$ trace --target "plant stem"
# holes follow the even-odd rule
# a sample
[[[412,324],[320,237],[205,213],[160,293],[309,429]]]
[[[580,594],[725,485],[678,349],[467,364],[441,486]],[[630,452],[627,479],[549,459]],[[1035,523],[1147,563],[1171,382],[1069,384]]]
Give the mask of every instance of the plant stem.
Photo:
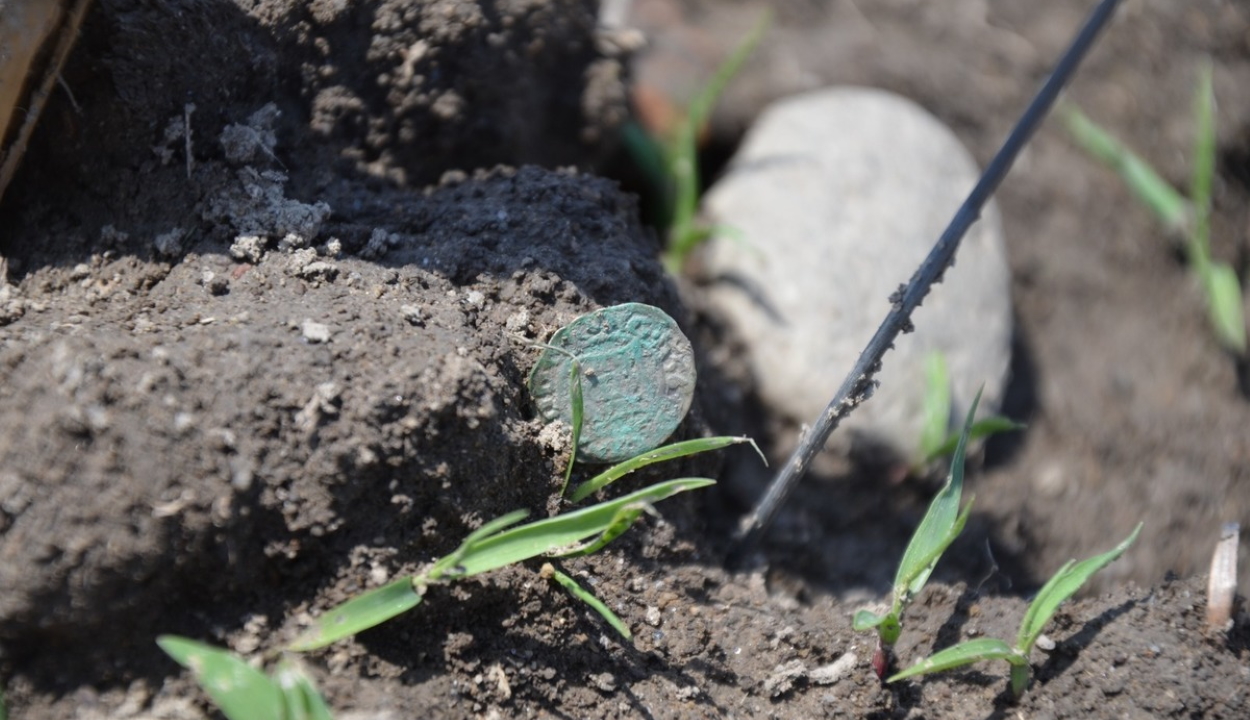
[[[1019,664],[1011,661],[1010,668],[1010,685],[1012,694],[1014,700],[1019,700],[1027,689],[1030,678],[1030,667],[1027,658]]]

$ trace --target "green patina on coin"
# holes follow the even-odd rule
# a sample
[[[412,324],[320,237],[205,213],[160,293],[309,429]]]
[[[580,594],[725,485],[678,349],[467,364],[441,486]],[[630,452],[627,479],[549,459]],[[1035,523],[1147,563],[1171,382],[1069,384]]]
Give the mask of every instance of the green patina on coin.
[[[579,318],[556,332],[531,372],[528,387],[544,419],[572,424],[571,363],[577,361],[583,393],[583,420],[577,457],[578,461],[616,463],[657,447],[672,434],[690,409],[696,376],[691,345],[672,318],[656,307],[637,303],[629,303],[598,310]]]

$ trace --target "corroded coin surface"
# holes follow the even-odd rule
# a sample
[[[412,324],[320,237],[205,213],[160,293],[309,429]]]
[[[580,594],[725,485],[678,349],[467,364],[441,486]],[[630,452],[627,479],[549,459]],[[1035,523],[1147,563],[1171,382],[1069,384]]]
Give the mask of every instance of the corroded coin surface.
[[[628,303],[599,310],[581,317],[556,332],[530,374],[529,387],[540,412],[549,422],[559,420],[572,425],[571,366],[576,359],[583,395],[583,420],[577,460],[606,463],[619,462],[656,447],[671,435],[690,409],[696,376],[691,345],[672,318],[656,307],[637,303]]]

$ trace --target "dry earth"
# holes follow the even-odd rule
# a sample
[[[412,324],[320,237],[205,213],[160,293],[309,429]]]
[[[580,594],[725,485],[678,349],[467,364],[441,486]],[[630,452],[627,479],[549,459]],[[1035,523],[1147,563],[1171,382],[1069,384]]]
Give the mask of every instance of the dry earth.
[[[595,37],[594,2],[142,2],[100,0],[89,17],[58,92],[0,209],[0,245],[9,283],[0,294],[0,675],[14,718],[198,718],[210,711],[193,683],[152,642],[159,632],[185,633],[252,655],[281,646],[294,622],[450,550],[471,527],[513,508],[545,509],[558,480],[562,448],[542,431],[523,385],[539,340],[583,311],[628,300],[654,303],[674,314],[699,345],[702,391],[680,436],[753,429],[773,457],[783,456],[795,432],[772,420],[733,361],[733,342],[702,321],[697,285],[678,286],[659,269],[655,233],[639,224],[637,202],[606,179],[625,105],[627,69],[611,38]],[[980,509],[910,616],[898,651],[905,662],[969,636],[1012,636],[1029,592],[1066,559],[1104,550],[1144,519],[1141,542],[1103,575],[1096,594],[1063,607],[1049,632],[1057,648],[1034,656],[1036,683],[1018,707],[1005,701],[1005,668],[992,665],[883,688],[867,667],[871,641],[850,631],[850,613],[881,593],[933,486],[827,459],[806,484],[750,570],[730,575],[721,566],[743,490],[678,497],[600,556],[566,563],[636,630],[633,644],[619,642],[599,619],[524,565],[432,593],[416,612],[306,659],[341,717],[816,717],[1245,718],[1250,665],[1246,617],[1227,635],[1204,631],[1204,565],[1223,521],[1250,522],[1250,415],[1244,369],[1220,353],[1204,324],[1200,299],[1172,245],[1108,174],[1086,161],[1052,127],[1022,159],[1000,195],[1012,264],[1018,333],[1010,412],[1030,430],[987,449],[985,469],[970,481]],[[984,163],[1091,4],[1086,2],[791,2],[776,3],[775,27],[718,114],[712,149],[723,151],[769,97],[837,81],[879,85],[915,98],[953,127]],[[1072,89],[1072,97],[1183,184],[1190,130],[1187,110],[1199,58],[1214,57],[1221,149],[1214,252],[1244,270],[1250,210],[1250,52],[1250,14],[1236,2],[1129,1]],[[638,1],[634,20],[656,39],[636,73],[649,92],[681,98],[749,26],[764,3]],[[663,470],[665,476],[719,472],[711,460]],[[726,454],[730,467],[749,467],[750,454]]]

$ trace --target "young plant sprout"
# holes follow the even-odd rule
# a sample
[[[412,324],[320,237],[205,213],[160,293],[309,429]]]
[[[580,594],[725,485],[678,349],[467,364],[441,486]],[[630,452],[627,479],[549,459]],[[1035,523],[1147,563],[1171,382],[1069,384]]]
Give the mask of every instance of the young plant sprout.
[[[627,124],[623,138],[634,159],[657,189],[661,206],[659,225],[668,228],[667,244],[662,259],[667,270],[675,275],[681,271],[689,254],[718,229],[699,224],[697,219],[700,185],[697,154],[699,133],[710,115],[720,95],[759,43],[771,20],[771,13],[765,13],[748,36],[718,68],[712,77],[689,105],[684,116],[666,142],[658,142],[635,123]]]
[[[1241,290],[1238,276],[1230,265],[1213,259],[1210,250],[1210,212],[1216,148],[1214,116],[1215,99],[1212,84],[1212,70],[1209,60],[1201,67],[1195,101],[1196,136],[1189,198],[1185,198],[1144,161],[1076,108],[1070,106],[1064,109],[1063,117],[1069,131],[1079,146],[1115,171],[1133,194],[1159,218],[1168,230],[1184,237],[1186,258],[1205,295],[1210,322],[1218,340],[1226,349],[1242,357],[1247,353],[1247,342]]]
[[[920,456],[914,468],[918,475],[937,460],[951,455],[955,451],[961,434],[951,430],[952,414],[951,385],[945,356],[935,350],[926,357],[926,386],[922,409],[922,424],[920,440]],[[999,433],[1023,430],[1027,426],[1000,415],[994,415],[974,421],[968,429],[968,440],[974,442]]]
[[[421,573],[398,580],[360,595],[326,612],[289,649],[295,651],[313,650],[380,624],[411,609],[420,603],[428,586],[462,579],[537,557],[573,557],[597,552],[625,531],[654,503],[679,493],[716,484],[712,479],[687,478],[663,482],[610,501],[512,528],[527,515],[527,511],[515,511],[487,523],[469,535],[454,552],[437,560]],[[620,625],[615,616],[604,616],[611,625]],[[576,595],[585,602],[585,595]]]
[[[1013,698],[1018,700],[1026,690],[1030,679],[1029,654],[1045,627],[1060,605],[1078,590],[1097,572],[1120,556],[1136,539],[1142,527],[1140,522],[1129,536],[1112,550],[1080,562],[1068,561],[1042,588],[1027,609],[1014,646],[995,638],[979,638],[961,643],[943,650],[889,678],[890,682],[927,673],[947,670],[986,660],[1002,659],[1010,664],[1010,686]]]
[[[157,643],[171,658],[192,671],[198,682],[228,720],[332,720],[329,708],[309,677],[297,664],[285,658],[280,661],[272,678],[228,651],[179,636],[164,635],[157,638]]]
[[[971,510],[972,500],[960,511],[960,504],[963,484],[965,451],[980,395],[979,391],[967,415],[963,429],[958,439],[947,480],[932,502],[910,541],[898,568],[893,586],[891,607],[885,614],[879,615],[868,610],[860,610],[853,617],[853,628],[860,632],[877,630],[877,642],[872,661],[875,672],[881,678],[885,677],[891,662],[891,649],[901,633],[901,617],[906,607],[922,590],[942,554],[963,529]]]

